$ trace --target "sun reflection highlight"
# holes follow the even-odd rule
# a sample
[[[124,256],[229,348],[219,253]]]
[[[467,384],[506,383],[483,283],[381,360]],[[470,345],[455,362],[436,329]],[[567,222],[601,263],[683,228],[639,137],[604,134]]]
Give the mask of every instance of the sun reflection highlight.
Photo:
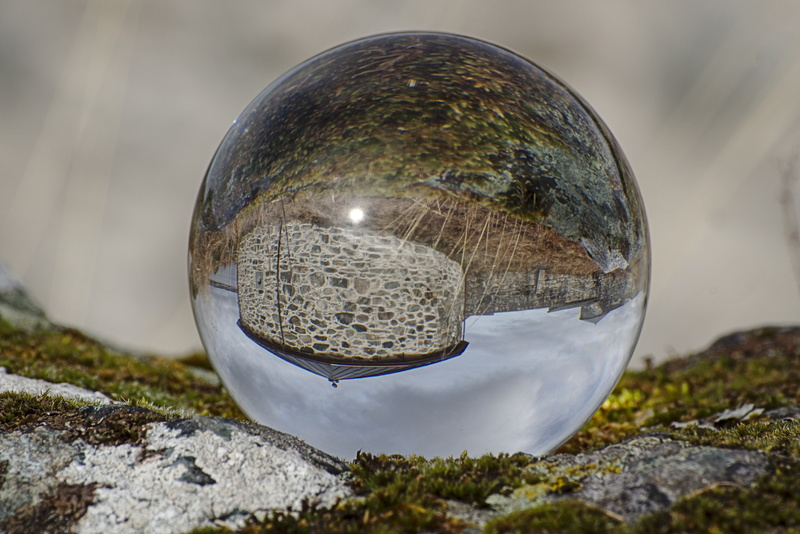
[[[364,211],[360,208],[356,207],[351,209],[349,213],[349,217],[352,222],[357,224],[364,220],[365,215]]]

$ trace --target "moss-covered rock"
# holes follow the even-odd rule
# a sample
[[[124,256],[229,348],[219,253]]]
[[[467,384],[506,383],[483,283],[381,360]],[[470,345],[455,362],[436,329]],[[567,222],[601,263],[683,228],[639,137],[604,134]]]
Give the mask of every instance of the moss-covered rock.
[[[759,328],[722,337],[708,349],[647,370],[626,373],[611,396],[589,423],[554,455],[538,458],[523,454],[438,459],[360,454],[343,475],[354,496],[326,506],[311,499],[293,507],[251,515],[240,531],[253,532],[795,532],[800,526],[800,328]],[[115,401],[145,408],[110,407],[104,416],[85,401],[17,393],[0,394],[0,430],[3,435],[37,432],[47,427],[86,442],[94,440],[103,446],[140,446],[149,426],[200,414],[245,419],[222,387],[198,368],[208,365],[201,354],[192,355],[186,362],[131,355],[112,349],[79,332],[51,324],[19,289],[4,290],[0,283],[0,364],[12,374],[55,382],[65,382],[103,393]],[[78,519],[57,523],[58,514],[75,519],[92,510],[99,489],[86,480],[80,484],[54,484],[46,498],[6,519],[7,529],[31,516],[66,531],[79,527]],[[6,464],[0,464],[0,490],[13,483]],[[196,532],[225,532],[225,527],[206,526]]]

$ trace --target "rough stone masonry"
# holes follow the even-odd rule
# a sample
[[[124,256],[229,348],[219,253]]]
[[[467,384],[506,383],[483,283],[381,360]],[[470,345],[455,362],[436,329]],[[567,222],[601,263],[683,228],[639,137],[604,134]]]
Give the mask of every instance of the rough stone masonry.
[[[243,238],[238,251],[238,294],[241,319],[245,326],[275,344],[310,354],[319,353],[345,360],[393,359],[403,355],[423,355],[455,345],[460,340],[464,308],[464,286],[461,266],[433,248],[407,242],[393,235],[382,236],[356,228],[321,227],[303,223],[259,226]]]

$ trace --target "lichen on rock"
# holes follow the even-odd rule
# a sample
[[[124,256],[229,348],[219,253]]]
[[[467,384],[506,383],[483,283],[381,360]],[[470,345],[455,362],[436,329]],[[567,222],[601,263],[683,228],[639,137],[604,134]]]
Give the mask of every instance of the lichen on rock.
[[[141,424],[148,420],[162,420],[163,416],[143,408],[124,406],[86,406],[64,410],[74,417],[46,421],[46,413],[32,429],[28,426],[0,433],[0,462],[4,466],[5,480],[0,490],[0,526],[9,531],[28,521],[26,528],[44,531],[61,495],[67,490],[86,489],[81,495],[85,503],[67,530],[76,532],[155,533],[185,532],[203,526],[241,527],[249,516],[277,509],[299,508],[305,499],[328,507],[351,492],[337,474],[347,469],[344,464],[285,435],[264,429],[254,431],[250,425],[227,419],[207,417]]]
[[[536,501],[540,504],[567,499],[577,500],[612,513],[628,523],[648,514],[667,509],[680,499],[709,487],[726,484],[747,487],[771,471],[767,457],[763,452],[690,445],[687,441],[674,440],[664,433],[641,435],[587,454],[572,455],[560,454],[534,465],[531,469],[543,474],[545,480],[555,480],[555,484],[540,483],[534,486],[523,486],[515,490],[511,496],[492,499],[491,504],[505,512],[528,508]]]

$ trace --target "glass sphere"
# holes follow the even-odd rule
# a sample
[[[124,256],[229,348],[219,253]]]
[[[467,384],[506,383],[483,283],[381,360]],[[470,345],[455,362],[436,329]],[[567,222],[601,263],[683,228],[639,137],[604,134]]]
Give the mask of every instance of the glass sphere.
[[[341,457],[352,458],[358,450],[432,456],[510,452],[548,453],[579,430],[605,400],[629,362],[643,321],[649,277],[648,235],[643,205],[631,169],[613,137],[594,111],[568,86],[538,66],[508,50],[470,38],[436,33],[398,33],[366,38],[331,49],[294,68],[265,89],[235,121],[214,156],[201,187],[192,220],[189,257],[192,304],[202,341],[226,388],[249,417]]]

